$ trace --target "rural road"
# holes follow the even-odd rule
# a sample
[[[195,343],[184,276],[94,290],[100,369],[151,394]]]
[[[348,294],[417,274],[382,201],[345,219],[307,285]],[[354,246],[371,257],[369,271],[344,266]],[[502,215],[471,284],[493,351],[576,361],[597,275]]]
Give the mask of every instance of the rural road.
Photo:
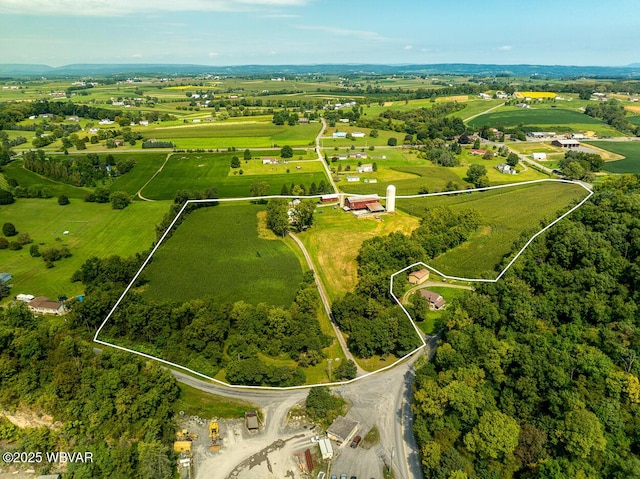
[[[463,119],[463,122],[467,122],[479,116],[483,115],[503,106],[505,105],[504,101],[503,103],[479,113],[471,116],[467,118]]]
[[[149,199],[143,196],[141,192],[163,169],[166,164],[170,158],[174,153],[168,153],[166,158],[165,159],[165,160],[159,168],[143,186],[137,191],[137,195],[141,200],[146,201],[153,202],[157,200],[155,200]]]
[[[310,256],[303,244],[296,235],[290,232],[289,235],[297,244],[303,253],[309,267],[314,273],[315,282],[316,282],[319,294],[327,315],[330,319],[331,324],[334,330],[336,336],[347,359],[352,361],[356,364],[358,376],[365,374],[367,372],[360,367],[349,350],[343,336],[337,326],[332,320],[331,307],[326,292]]]
[[[321,140],[327,126],[325,119],[322,117],[321,119],[322,123],[322,127],[315,140],[316,148],[318,159],[322,164],[335,194],[340,193],[334,181],[330,170],[324,159],[321,146]]]

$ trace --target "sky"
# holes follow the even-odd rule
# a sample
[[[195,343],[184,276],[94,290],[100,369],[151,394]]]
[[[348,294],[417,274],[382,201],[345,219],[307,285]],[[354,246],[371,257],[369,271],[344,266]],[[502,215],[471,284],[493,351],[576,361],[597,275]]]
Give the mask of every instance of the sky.
[[[620,66],[640,62],[640,0],[595,0],[539,0],[528,2],[513,0],[152,0],[0,0],[0,63],[30,63],[57,66],[75,63],[165,63],[210,65],[354,63],[394,64],[469,63]]]

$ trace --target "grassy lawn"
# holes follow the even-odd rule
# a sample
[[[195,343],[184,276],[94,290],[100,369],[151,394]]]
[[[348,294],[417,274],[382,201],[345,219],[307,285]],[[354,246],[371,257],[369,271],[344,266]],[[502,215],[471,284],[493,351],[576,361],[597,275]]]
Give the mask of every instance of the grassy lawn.
[[[626,157],[620,160],[606,162],[603,168],[607,172],[620,174],[629,173],[640,173],[640,143],[636,142],[627,142],[591,141],[588,144],[614,153]]]
[[[327,207],[318,210],[314,227],[299,235],[300,238],[316,263],[320,276],[329,296],[333,300],[345,293],[354,289],[357,282],[357,267],[356,258],[363,240],[376,236],[386,235],[395,231],[401,231],[409,233],[418,226],[418,220],[402,213],[391,215],[383,215],[379,221],[372,218],[358,218],[339,209],[334,209]]]
[[[148,152],[143,152],[139,153],[117,154],[112,155],[117,159],[122,158],[132,158],[136,161],[133,169],[127,173],[118,177],[110,184],[110,191],[125,191],[131,196],[135,195],[160,167],[170,153]]]
[[[513,243],[525,230],[533,233],[538,230],[542,221],[546,224],[556,218],[559,211],[565,211],[572,201],[584,198],[586,191],[577,185],[550,182],[451,196],[431,197],[411,200],[401,199],[397,200],[397,207],[417,217],[425,207],[448,206],[454,209],[460,208],[477,210],[481,216],[481,225],[475,234],[466,242],[432,260],[431,265],[448,275],[474,278],[479,277],[492,278],[496,276],[495,268],[502,258],[511,251]]]
[[[28,233],[41,251],[54,247],[59,248],[66,245],[74,256],[56,262],[54,268],[47,269],[42,258],[32,258],[29,253],[30,244],[18,251],[0,250],[0,270],[9,272],[14,276],[12,294],[26,293],[36,295],[44,295],[54,299],[63,295],[70,297],[83,293],[83,284],[70,282],[71,275],[91,256],[106,257],[113,255],[128,256],[151,248],[155,235],[154,227],[168,210],[169,202],[147,203],[135,202],[123,210],[113,210],[110,204],[87,203],[72,198],[70,205],[58,206],[56,199],[18,199],[14,204],[1,207],[2,221],[12,222],[18,231]],[[69,235],[63,235],[63,231],[69,231]]]
[[[173,199],[177,190],[196,190],[201,191],[213,186],[217,187],[219,196],[225,198],[250,196],[251,185],[264,181],[270,185],[270,194],[279,194],[283,184],[289,185],[293,182],[297,185],[304,184],[308,189],[313,181],[317,185],[322,181],[329,182],[320,162],[290,163],[286,165],[262,165],[261,160],[249,160],[247,168],[247,174],[244,174],[245,161],[241,160],[242,167],[235,170],[230,169],[230,158],[235,155],[242,157],[242,152],[228,153],[176,154],[171,157],[162,170],[142,191],[143,196],[152,199]],[[302,155],[293,155],[295,160]],[[298,170],[295,166],[302,166]],[[285,172],[288,167],[290,172]]]
[[[258,213],[265,208],[260,205],[228,203],[193,211],[171,237],[157,250],[152,262],[143,273],[150,280],[143,293],[149,299],[186,300],[211,297],[223,302],[233,302],[241,300],[254,304],[263,302],[288,307],[293,300],[303,272],[298,256],[280,239],[264,239],[258,236]]]
[[[441,320],[445,310],[441,311],[429,311],[426,320],[421,322],[416,322],[416,324],[423,333],[430,335],[435,334],[442,327]],[[448,306],[456,298],[460,297],[468,293],[469,291],[464,289],[434,286],[428,286],[426,289],[440,294],[445,300]]]
[[[187,416],[198,416],[202,418],[211,419],[215,417],[227,419],[242,418],[246,411],[259,409],[256,406],[248,402],[208,393],[184,384],[178,383],[180,390],[180,398],[175,402],[174,407],[176,412],[182,411]]]

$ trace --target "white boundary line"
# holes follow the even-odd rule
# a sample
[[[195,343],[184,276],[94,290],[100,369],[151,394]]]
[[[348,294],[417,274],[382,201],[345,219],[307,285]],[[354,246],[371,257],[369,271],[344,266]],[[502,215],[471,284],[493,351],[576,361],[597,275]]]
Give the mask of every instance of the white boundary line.
[[[488,187],[420,195],[399,196],[395,198],[406,199],[466,193],[518,186],[544,182],[556,182],[576,184],[584,188],[589,193],[582,201],[532,236],[497,277],[493,279],[484,279],[480,278],[472,279],[449,276],[422,262],[412,264],[392,274],[390,278],[390,294],[408,318],[419,337],[422,344],[412,351],[389,365],[375,371],[370,372],[351,380],[319,384],[283,387],[234,385],[219,380],[178,364],[135,350],[97,339],[99,334],[129,291],[175,224],[189,204],[217,202],[248,201],[282,198],[298,199],[301,197],[277,195],[254,197],[195,200],[189,200],[184,204],[125,289],[99,327],[94,336],[93,341],[97,343],[134,354],[183,370],[219,385],[234,389],[253,390],[291,390],[306,389],[316,386],[339,386],[348,384],[388,370],[423,349],[427,344],[422,333],[407,310],[393,294],[393,283],[395,276],[415,266],[422,265],[444,278],[472,282],[497,282],[514,263],[535,238],[580,207],[593,195],[593,191],[586,185],[580,182],[560,179],[543,179]],[[342,194],[346,197],[371,196],[369,195]],[[324,195],[306,196],[303,198],[320,198]]]

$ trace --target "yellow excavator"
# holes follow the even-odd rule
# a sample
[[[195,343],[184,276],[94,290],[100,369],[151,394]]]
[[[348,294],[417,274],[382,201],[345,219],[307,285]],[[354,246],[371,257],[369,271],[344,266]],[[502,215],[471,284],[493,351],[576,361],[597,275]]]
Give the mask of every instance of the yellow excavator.
[[[194,440],[198,438],[198,434],[194,433],[190,433],[187,429],[184,429],[176,433],[176,437],[178,441],[190,441]]]
[[[219,428],[218,419],[214,417],[211,421],[209,425],[209,436],[211,440],[211,444],[208,450],[216,452],[220,450],[220,446],[219,441],[220,440],[219,433]]]

